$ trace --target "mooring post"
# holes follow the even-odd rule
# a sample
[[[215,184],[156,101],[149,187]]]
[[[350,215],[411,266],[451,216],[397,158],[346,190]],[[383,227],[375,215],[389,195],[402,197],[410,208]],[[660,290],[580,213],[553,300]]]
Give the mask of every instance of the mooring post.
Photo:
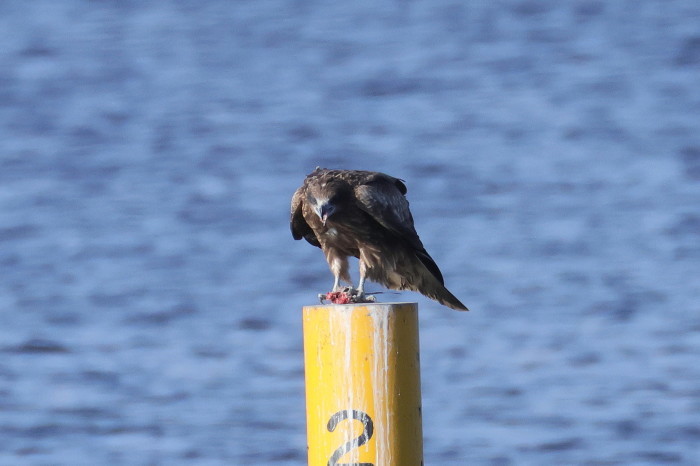
[[[345,464],[364,466],[419,466],[423,465],[420,375],[417,303],[371,303],[363,304],[306,306],[303,310],[308,454],[308,466],[331,466]]]

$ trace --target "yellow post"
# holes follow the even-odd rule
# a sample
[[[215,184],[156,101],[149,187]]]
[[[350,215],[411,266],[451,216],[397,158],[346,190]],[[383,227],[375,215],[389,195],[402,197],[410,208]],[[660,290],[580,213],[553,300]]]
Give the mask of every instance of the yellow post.
[[[305,306],[303,313],[307,415],[308,459],[309,466],[353,465],[358,466],[422,466],[423,460],[417,305],[413,303],[374,303],[366,304]]]

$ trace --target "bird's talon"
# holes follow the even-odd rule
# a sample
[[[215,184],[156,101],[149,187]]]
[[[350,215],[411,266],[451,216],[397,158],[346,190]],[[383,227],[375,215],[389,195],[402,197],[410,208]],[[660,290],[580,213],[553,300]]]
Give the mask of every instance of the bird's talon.
[[[333,304],[350,304],[373,303],[376,301],[374,296],[365,294],[365,293],[351,287],[346,287],[338,291],[331,291],[327,293],[317,295],[322,305],[327,301]]]

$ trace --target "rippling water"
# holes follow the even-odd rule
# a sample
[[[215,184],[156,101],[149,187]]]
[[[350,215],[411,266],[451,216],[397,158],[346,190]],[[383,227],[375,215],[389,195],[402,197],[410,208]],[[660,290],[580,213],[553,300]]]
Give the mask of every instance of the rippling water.
[[[0,6],[0,367],[0,464],[290,464],[304,464],[306,457],[300,310],[333,283],[319,250],[291,239],[288,229],[288,202],[293,191],[316,165],[381,170],[406,180],[418,232],[446,277],[447,285],[473,312],[457,314],[411,292],[379,298],[420,302],[426,465],[700,464],[700,87],[700,7],[693,1],[588,2],[518,1],[457,3],[450,0],[385,2],[244,1],[234,2],[2,2]]]

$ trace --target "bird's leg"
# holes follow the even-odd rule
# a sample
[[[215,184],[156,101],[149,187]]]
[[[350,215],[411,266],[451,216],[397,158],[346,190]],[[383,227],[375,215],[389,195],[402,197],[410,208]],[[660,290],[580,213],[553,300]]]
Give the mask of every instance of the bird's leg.
[[[349,280],[349,272],[348,274],[349,265],[346,257],[344,257],[338,254],[333,254],[334,251],[330,250],[327,255],[327,259],[331,270],[334,276],[334,281],[333,288],[332,292],[336,292],[341,290],[340,283],[340,279]]]
[[[364,294],[364,285],[366,278],[366,277],[361,271],[360,278],[358,284],[357,290],[356,290],[358,295],[360,295]]]
[[[368,267],[364,252],[363,250],[360,250],[359,261],[359,274],[360,276],[358,284],[357,291],[358,297],[362,297],[364,294],[364,285],[366,278],[367,272],[369,267]]]
[[[323,295],[318,295],[322,302],[328,300],[334,304],[345,304],[353,302],[353,297],[352,288],[342,288],[340,285],[340,280],[349,281],[349,274],[348,270],[349,266],[347,258],[336,251],[332,249],[325,249],[324,251],[330,268],[334,276],[333,290]]]
[[[374,301],[374,296],[365,296],[364,291],[364,286],[366,278],[367,272],[368,267],[366,263],[363,259],[363,256],[361,252],[359,262],[359,270],[360,276],[357,289],[355,291],[354,295],[354,299],[358,302],[370,302]]]

